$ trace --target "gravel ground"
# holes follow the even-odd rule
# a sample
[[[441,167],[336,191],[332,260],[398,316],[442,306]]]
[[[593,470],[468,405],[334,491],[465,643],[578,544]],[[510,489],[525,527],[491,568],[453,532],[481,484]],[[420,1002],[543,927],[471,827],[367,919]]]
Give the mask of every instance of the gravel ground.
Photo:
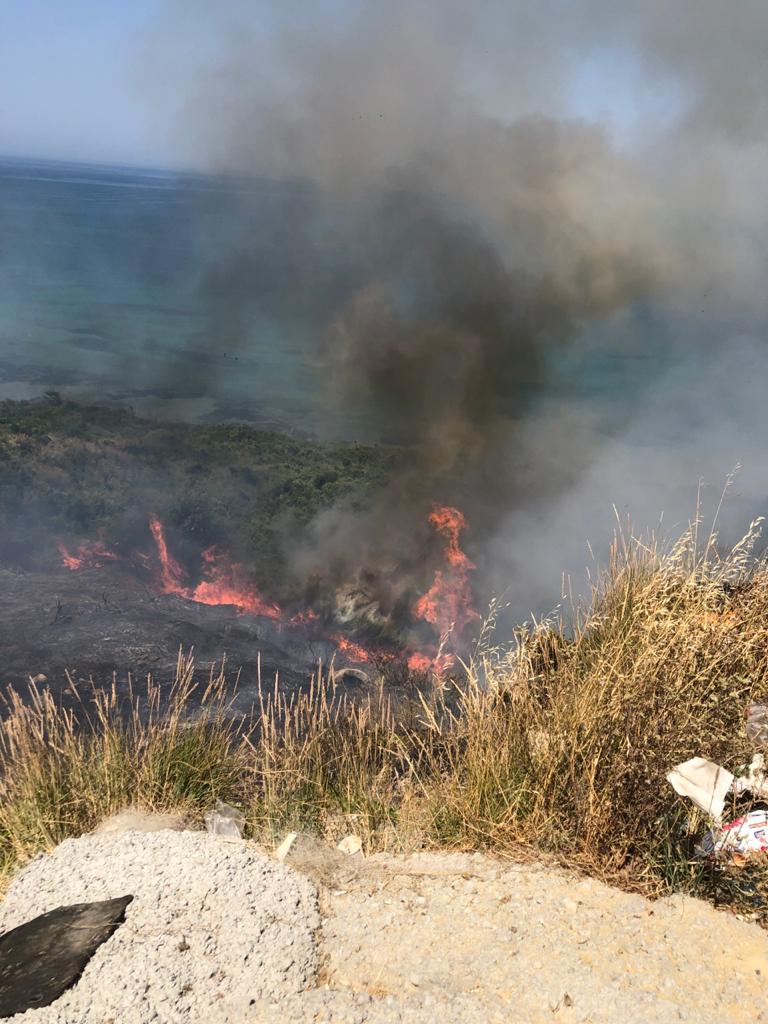
[[[90,1024],[186,1021],[279,1024],[537,1024],[541,1022],[627,1024],[722,1024],[768,1020],[768,935],[756,926],[694,900],[678,897],[653,903],[576,876],[546,868],[505,864],[482,856],[421,854],[409,858],[348,856],[307,841],[296,843],[285,868],[245,843],[229,843],[193,832],[93,836],[63,844],[50,857],[37,859],[18,876],[0,910],[0,927],[6,928],[62,903],[135,892],[125,923],[94,957],[76,988],[49,1009],[29,1012],[14,1021]]]
[[[125,921],[92,958],[79,983],[51,1006],[10,1018],[30,1024],[139,1024],[199,1021],[214,1024],[241,1020],[252,1001],[262,999],[275,1003],[311,985],[317,968],[317,946],[314,934],[319,924],[316,890],[309,881],[247,845],[200,833],[164,830],[150,833],[133,831],[90,836],[64,842],[49,856],[37,857],[16,876],[0,909],[1,932],[61,905],[133,894],[135,898],[126,911]]]

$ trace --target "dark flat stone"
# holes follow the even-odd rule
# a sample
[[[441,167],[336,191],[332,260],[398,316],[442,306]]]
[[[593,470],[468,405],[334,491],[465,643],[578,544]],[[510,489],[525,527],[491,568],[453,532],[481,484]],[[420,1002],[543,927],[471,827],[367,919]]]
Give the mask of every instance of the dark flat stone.
[[[124,920],[125,910],[134,897],[128,895],[109,900],[60,907],[23,924],[0,936],[0,1017],[9,1017],[27,1010],[49,1005],[78,980],[87,964],[100,945],[109,938]]]

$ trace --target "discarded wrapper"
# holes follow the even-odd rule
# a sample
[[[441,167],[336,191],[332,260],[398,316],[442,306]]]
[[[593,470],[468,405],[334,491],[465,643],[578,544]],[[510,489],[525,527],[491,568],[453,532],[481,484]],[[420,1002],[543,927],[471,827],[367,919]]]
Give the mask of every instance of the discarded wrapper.
[[[768,852],[768,811],[756,810],[734,820],[718,829],[711,830],[703,839],[697,850],[698,855],[711,858],[724,859],[737,863],[754,855]]]
[[[675,767],[666,775],[667,779],[678,794],[688,798],[709,816],[719,825],[722,820],[725,799],[734,781],[734,776],[724,768],[704,758],[695,757]]]
[[[753,746],[760,747],[768,746],[768,706],[763,704],[751,704],[747,710],[745,731],[748,739]]]
[[[281,862],[285,860],[297,838],[297,832],[289,832],[280,844],[276,849],[274,854],[275,858]]]
[[[768,778],[763,754],[756,752],[749,766],[744,766],[739,770],[743,773],[734,780],[733,791],[738,795],[749,791],[755,797],[768,798]]]
[[[353,856],[362,852],[362,841],[358,836],[352,835],[348,835],[338,843],[337,849],[346,854]]]

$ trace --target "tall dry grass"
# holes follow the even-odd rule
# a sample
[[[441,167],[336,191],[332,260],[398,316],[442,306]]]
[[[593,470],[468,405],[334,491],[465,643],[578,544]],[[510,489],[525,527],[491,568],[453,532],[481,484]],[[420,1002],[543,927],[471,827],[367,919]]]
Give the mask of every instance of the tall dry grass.
[[[213,676],[199,698],[202,711],[191,718],[190,709],[195,692],[193,659],[179,656],[176,677],[167,696],[150,678],[143,690],[121,695],[115,686],[110,689],[91,687],[84,693],[71,681],[61,700],[31,683],[28,699],[24,700],[12,689],[4,696],[5,716],[0,726],[0,870],[6,874],[17,864],[71,836],[91,830],[103,818],[131,804],[155,811],[179,810],[192,816],[201,814],[220,794],[232,792],[239,779],[242,765],[238,753],[237,721],[229,716],[224,676]]]
[[[37,851],[93,827],[99,819],[129,804],[155,810],[181,810],[195,820],[219,798],[243,808],[250,835],[273,842],[287,830],[311,830],[333,839],[354,830],[368,849],[453,848],[540,852],[645,891],[693,890],[731,901],[754,900],[754,878],[747,887],[692,859],[691,836],[705,824],[677,799],[664,777],[671,765],[700,754],[734,769],[752,756],[742,727],[747,703],[768,697],[768,566],[752,555],[758,531],[755,524],[742,543],[722,556],[712,536],[700,544],[695,525],[671,549],[619,537],[609,565],[568,631],[559,620],[521,629],[503,646],[486,630],[474,656],[456,679],[433,684],[408,706],[394,706],[383,685],[351,702],[320,669],[304,694],[265,693],[247,724],[232,717],[224,674],[211,678],[205,692],[195,691],[191,658],[182,658],[170,695],[151,682],[145,693],[131,695],[127,712],[116,690],[71,693],[69,711],[42,689],[26,704],[13,694],[0,733],[0,856],[6,872]]]

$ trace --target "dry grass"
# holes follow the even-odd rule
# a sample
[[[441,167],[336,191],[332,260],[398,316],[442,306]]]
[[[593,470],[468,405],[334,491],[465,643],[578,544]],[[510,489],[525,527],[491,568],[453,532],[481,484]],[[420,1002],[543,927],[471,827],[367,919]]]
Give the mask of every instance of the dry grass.
[[[161,713],[161,688],[149,680],[143,693],[121,697],[115,688],[108,690],[93,688],[84,695],[71,682],[66,705],[56,700],[48,689],[31,688],[31,699],[24,703],[13,690],[6,698],[6,716],[0,727],[0,868],[5,872],[40,850],[51,848],[63,839],[93,829],[100,820],[131,804],[153,811],[177,811],[200,815],[222,792],[230,792],[241,774],[236,722],[228,717],[224,678],[213,678],[202,698],[204,712],[190,721],[188,711],[194,691],[192,661],[180,657],[175,681]]]
[[[46,691],[36,691],[30,705],[11,695],[7,718],[0,726],[0,855],[6,872],[37,851],[94,827],[101,818],[129,804],[155,811],[181,810],[196,820],[218,797],[244,808],[250,834],[271,842],[289,829],[313,830],[332,839],[354,830],[369,850],[419,847],[489,849],[504,854],[537,851],[646,892],[695,891],[742,906],[755,900],[761,879],[745,873],[734,877],[691,860],[691,827],[703,827],[676,798],[663,777],[672,765],[698,753],[734,769],[752,756],[742,728],[747,703],[768,697],[768,566],[752,556],[756,528],[728,555],[721,557],[711,536],[700,546],[695,526],[670,550],[626,539],[617,541],[610,564],[570,631],[555,621],[520,630],[504,647],[495,646],[489,631],[458,679],[431,688],[414,706],[393,710],[383,687],[359,703],[341,698],[331,679],[318,675],[302,696],[266,695],[246,729],[229,715],[224,676],[212,678],[205,694],[194,693],[191,660],[182,658],[173,691],[161,704],[158,686],[131,697],[128,713],[113,690],[71,695],[76,710],[67,711]]]

